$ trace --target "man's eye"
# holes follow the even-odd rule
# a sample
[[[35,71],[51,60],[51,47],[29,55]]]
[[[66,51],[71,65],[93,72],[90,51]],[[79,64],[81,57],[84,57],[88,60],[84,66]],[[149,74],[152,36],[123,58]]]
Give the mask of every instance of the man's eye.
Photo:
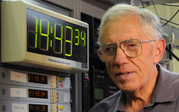
[[[128,44],[125,46],[127,50],[133,50],[138,49],[139,46],[136,44],[131,43],[129,44]]]
[[[106,48],[105,51],[106,52],[110,51],[110,48]]]
[[[105,52],[114,52],[115,51],[115,47],[109,47],[105,49]]]
[[[138,45],[135,44],[128,44],[128,47],[134,47]]]

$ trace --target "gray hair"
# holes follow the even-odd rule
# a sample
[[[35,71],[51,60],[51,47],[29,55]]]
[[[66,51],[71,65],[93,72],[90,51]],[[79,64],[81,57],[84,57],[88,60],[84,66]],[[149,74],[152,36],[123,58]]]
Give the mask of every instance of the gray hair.
[[[144,33],[150,34],[154,34],[157,36],[154,38],[158,39],[162,38],[163,32],[161,25],[160,20],[156,15],[149,11],[145,9],[143,9],[133,6],[125,4],[118,4],[114,6],[106,11],[107,12],[103,15],[99,29],[99,31],[98,44],[100,45],[102,44],[101,40],[102,36],[103,28],[107,22],[113,18],[113,17],[118,16],[122,16],[124,14],[135,14],[139,16],[139,20],[141,25],[143,28]],[[151,28],[153,32],[152,33],[147,29]]]

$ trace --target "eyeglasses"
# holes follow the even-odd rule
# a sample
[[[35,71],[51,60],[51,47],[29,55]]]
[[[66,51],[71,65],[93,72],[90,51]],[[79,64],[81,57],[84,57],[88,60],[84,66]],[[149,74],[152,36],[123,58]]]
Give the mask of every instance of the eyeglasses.
[[[98,50],[98,55],[101,61],[104,62],[108,62],[112,61],[115,57],[116,55],[117,47],[119,46],[120,48],[126,56],[133,58],[139,56],[141,54],[142,50],[142,43],[156,41],[154,40],[147,40],[141,41],[137,39],[129,39],[131,40],[127,40],[120,42],[114,43],[110,43],[100,46]]]

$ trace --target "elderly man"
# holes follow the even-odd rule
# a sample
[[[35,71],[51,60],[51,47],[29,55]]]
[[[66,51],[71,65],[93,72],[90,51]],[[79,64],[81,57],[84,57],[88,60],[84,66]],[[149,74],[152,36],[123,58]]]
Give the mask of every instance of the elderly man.
[[[101,22],[98,42],[100,46],[98,51],[98,55],[101,61],[105,63],[108,73],[110,77],[113,81],[121,90],[100,102],[91,109],[90,112],[179,112],[179,74],[170,72],[157,63],[160,61],[163,56],[165,48],[165,41],[162,37],[162,30],[161,26],[160,21],[154,14],[149,11],[132,6],[123,4],[118,4],[109,9],[104,15]]]

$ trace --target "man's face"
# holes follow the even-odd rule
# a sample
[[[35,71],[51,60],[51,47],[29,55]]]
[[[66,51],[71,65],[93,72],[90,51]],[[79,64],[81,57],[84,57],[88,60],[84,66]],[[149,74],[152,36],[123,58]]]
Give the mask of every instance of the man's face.
[[[117,49],[115,59],[110,62],[106,63],[107,70],[109,74],[109,75],[114,82],[121,90],[131,92],[147,87],[150,83],[152,79],[152,75],[154,70],[154,66],[153,51],[153,47],[154,43],[153,42],[149,42],[147,43],[142,43],[142,51],[140,55],[134,58],[127,57],[119,47]],[[141,41],[146,40],[150,40],[154,39],[144,34],[144,33],[140,24],[137,16],[133,15],[125,15],[121,17],[115,17],[109,21],[108,21],[104,27],[102,35],[102,44],[120,42],[126,40],[133,39],[137,39]]]

